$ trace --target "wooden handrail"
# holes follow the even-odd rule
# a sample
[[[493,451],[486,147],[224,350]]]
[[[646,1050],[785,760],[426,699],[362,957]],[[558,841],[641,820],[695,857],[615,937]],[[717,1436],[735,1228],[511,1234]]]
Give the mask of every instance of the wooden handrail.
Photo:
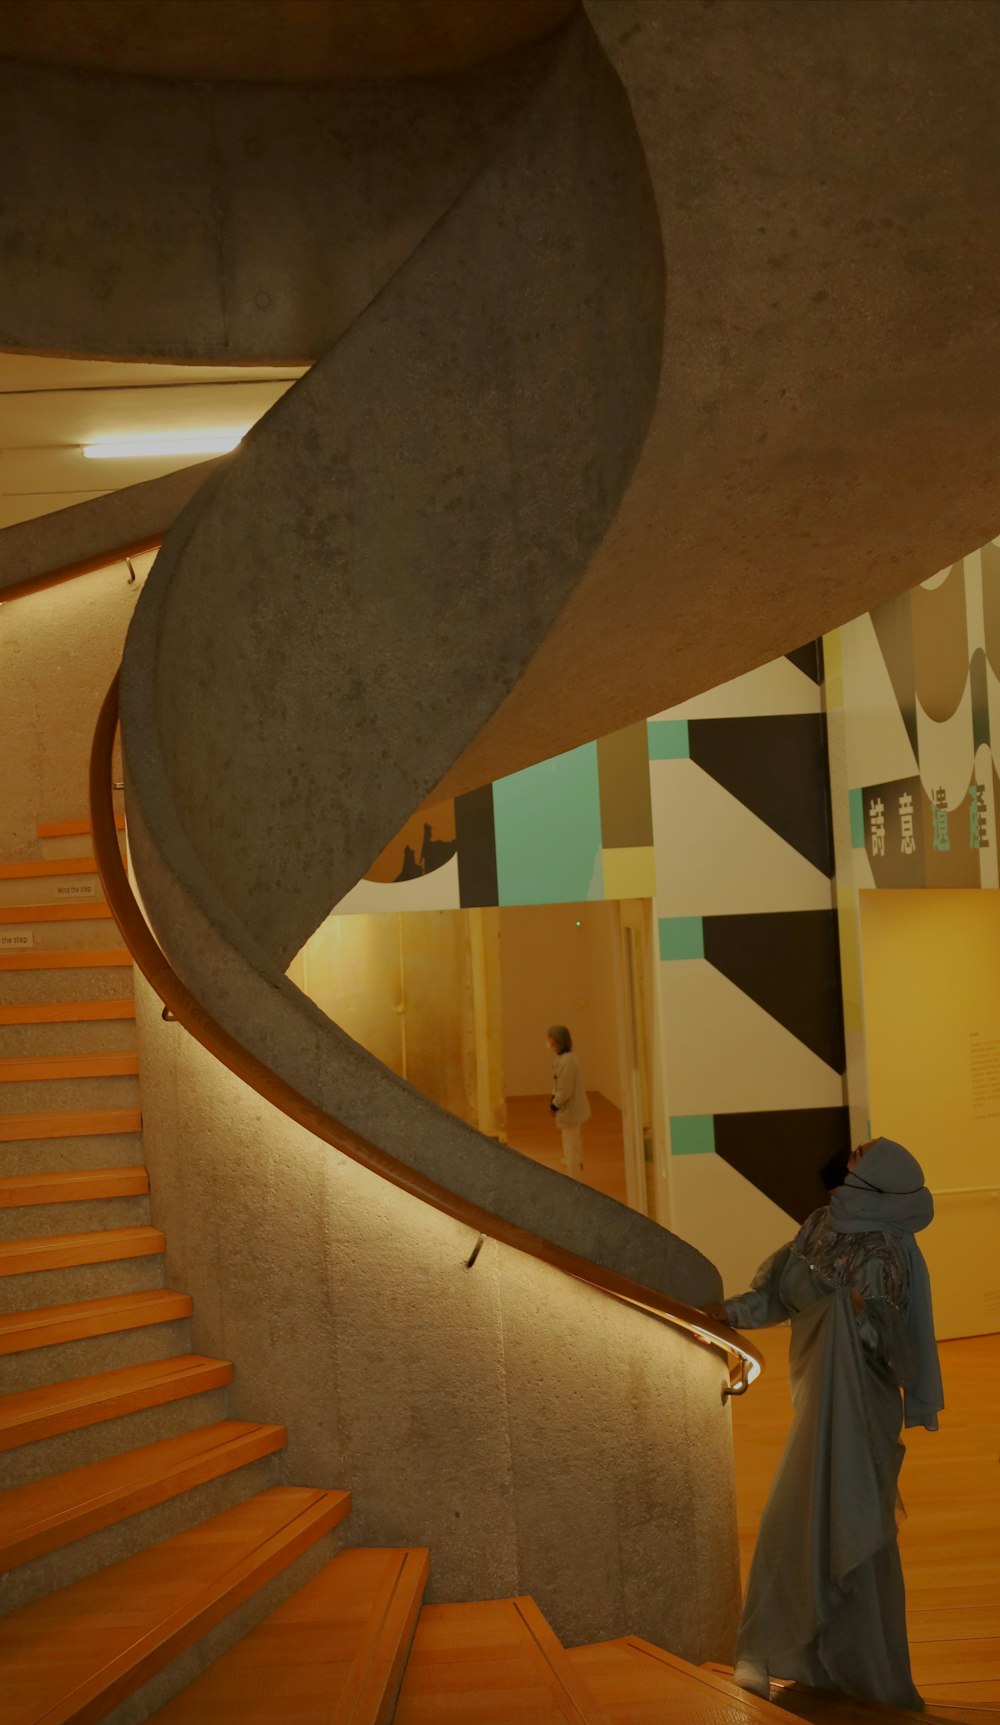
[[[620,1301],[722,1349],[731,1358],[729,1383],[723,1396],[743,1394],[762,1369],[762,1355],[743,1336],[697,1309],[582,1257],[471,1202],[396,1159],[324,1111],[256,1058],[206,1012],[171,968],[137,902],[122,859],[112,797],[112,759],[119,714],[119,677],[117,673],[101,708],[93,742],[90,765],[90,799],[94,856],[108,905],[134,961],[167,1009],[211,1054],[262,1097],[325,1142],[384,1179],[480,1234],[507,1244]]]
[[[119,546],[84,559],[75,561],[0,589],[0,603],[24,597],[87,574],[109,567],[130,557],[151,551],[159,551],[164,536],[160,532],[132,539]]]

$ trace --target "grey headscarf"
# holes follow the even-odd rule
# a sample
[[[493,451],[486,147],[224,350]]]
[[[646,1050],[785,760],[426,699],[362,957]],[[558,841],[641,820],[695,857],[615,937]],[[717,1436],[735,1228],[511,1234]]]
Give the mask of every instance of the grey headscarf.
[[[896,1142],[879,1137],[865,1154],[858,1169],[848,1172],[845,1183],[834,1192],[829,1205],[830,1222],[839,1233],[884,1232],[899,1240],[906,1254],[909,1268],[909,1289],[904,1316],[913,1342],[914,1365],[904,1386],[904,1415],[906,1427],[921,1425],[936,1431],[938,1413],[945,1404],[935,1337],[929,1272],[914,1235],[929,1225],[934,1215],[933,1198],[924,1183],[923,1169],[909,1151]]]

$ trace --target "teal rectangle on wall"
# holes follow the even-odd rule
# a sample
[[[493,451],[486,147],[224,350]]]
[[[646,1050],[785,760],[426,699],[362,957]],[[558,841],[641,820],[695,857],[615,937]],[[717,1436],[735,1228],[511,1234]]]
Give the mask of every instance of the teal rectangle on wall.
[[[665,760],[688,759],[690,754],[688,726],[688,720],[649,720],[648,725],[649,753],[650,760]]]
[[[715,1153],[714,1115],[695,1115],[691,1116],[671,1116],[669,1124],[671,1153],[676,1156]]]
[[[659,918],[659,946],[661,959],[666,961],[704,958],[704,939],[703,922],[700,916]]]
[[[601,817],[597,745],[593,742],[496,782],[493,789],[499,904],[506,905],[579,902],[603,898],[603,872],[601,864]]]
[[[852,847],[857,849],[864,848],[866,842],[864,820],[864,798],[862,788],[851,788],[849,792],[849,803],[851,838]]]

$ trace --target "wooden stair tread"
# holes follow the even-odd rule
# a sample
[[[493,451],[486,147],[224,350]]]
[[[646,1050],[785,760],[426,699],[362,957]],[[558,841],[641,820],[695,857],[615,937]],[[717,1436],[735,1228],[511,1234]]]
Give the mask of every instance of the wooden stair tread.
[[[241,1725],[265,1725],[299,1719],[324,1720],[336,1725],[382,1725],[387,1722],[410,1644],[428,1573],[428,1554],[424,1549],[352,1549],[338,1556],[180,1694],[151,1717],[161,1725],[200,1725],[204,1720],[240,1718]]]
[[[232,1363],[200,1355],[188,1354],[126,1367],[0,1396],[0,1451],[179,1399],[228,1384],[232,1378]]]
[[[471,1604],[425,1606],[420,1616],[394,1716],[395,1725],[441,1725],[474,1720],[489,1725],[610,1725],[609,1715],[597,1702],[583,1673],[566,1652],[533,1601],[525,1597]]]
[[[40,839],[90,834],[93,830],[90,818],[77,818],[68,820],[41,823],[36,826],[36,836]],[[119,831],[125,831],[125,815],[116,811],[115,824]]]
[[[83,1136],[100,1136],[137,1133],[142,1129],[141,1108],[68,1110],[0,1116],[0,1143]]]
[[[95,875],[98,869],[93,854],[59,859],[33,860],[0,864],[0,880],[10,880],[58,877],[62,875]]]
[[[0,1619],[0,1694],[5,1695],[3,1725],[90,1725],[101,1718],[340,1521],[350,1504],[346,1493],[279,1486]]]
[[[37,903],[30,905],[0,905],[0,924],[24,925],[51,922],[108,920],[112,913],[105,902],[95,899],[81,902],[55,903]]]
[[[696,1666],[636,1636],[573,1649],[569,1656],[615,1725],[659,1725],[666,1716],[682,1718],[687,1725],[731,1725],[776,1722],[781,1716],[774,1704],[741,1690],[727,1677],[707,1667]]]
[[[283,1427],[245,1422],[223,1421],[6,1491],[0,1497],[0,1571],[10,1569],[258,1459],[284,1447],[287,1438]]]
[[[191,1315],[192,1301],[188,1294],[159,1289],[107,1296],[24,1311],[0,1316],[0,1356],[104,1334],[161,1323],[185,1319]]]
[[[967,1721],[979,1725],[997,1725],[1000,1720],[1000,1709],[965,1709],[933,1700],[923,1712],[895,1708],[879,1703],[862,1701],[845,1695],[821,1692],[800,1685],[789,1685],[774,1692],[774,1705],[786,1718],[790,1715],[809,1721],[814,1725],[951,1725],[952,1720]]]
[[[97,1199],[142,1195],[149,1192],[148,1172],[143,1165],[128,1167],[5,1176],[0,1176],[0,1209]]]
[[[138,1074],[138,1054],[130,1051],[69,1054],[55,1054],[0,1057],[0,1082],[54,1081],[67,1079],[130,1076]]]
[[[35,970],[78,968],[94,969],[132,967],[132,956],[126,947],[108,949],[59,949],[0,952],[0,971]]]
[[[39,1236],[0,1242],[0,1276],[20,1275],[38,1271],[161,1254],[165,1249],[164,1237],[160,1231],[146,1224],[126,1228],[94,1230],[72,1234]]]
[[[135,1016],[135,999],[119,999],[33,1003],[19,1003],[0,1005],[0,1026],[116,1020],[133,1020]]]

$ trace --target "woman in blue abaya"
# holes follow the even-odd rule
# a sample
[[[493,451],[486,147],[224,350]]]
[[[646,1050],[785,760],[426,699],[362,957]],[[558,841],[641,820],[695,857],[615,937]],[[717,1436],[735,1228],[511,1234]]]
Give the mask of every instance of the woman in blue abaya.
[[[854,1150],[828,1206],[812,1213],[794,1238],[759,1269],[750,1291],[713,1308],[711,1314],[742,1330],[791,1321],[790,1367],[794,1422],[760,1523],[738,1638],[735,1681],[751,1692],[768,1695],[770,1676],[913,1710],[923,1706],[911,1677],[896,1523],[902,1424],[936,1430],[943,1398],[933,1323],[929,1275],[915,1236],[933,1220],[933,1202],[916,1159],[898,1143],[880,1137]]]

